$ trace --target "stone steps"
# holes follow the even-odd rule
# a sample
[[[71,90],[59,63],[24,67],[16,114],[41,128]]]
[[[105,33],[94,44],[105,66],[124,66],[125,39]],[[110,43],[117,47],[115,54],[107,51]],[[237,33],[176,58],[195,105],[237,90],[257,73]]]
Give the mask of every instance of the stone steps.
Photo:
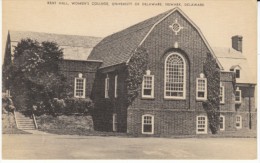
[[[18,112],[15,112],[15,116],[18,130],[19,129],[26,130],[35,130],[35,125],[33,119],[29,117],[27,117],[22,114]]]

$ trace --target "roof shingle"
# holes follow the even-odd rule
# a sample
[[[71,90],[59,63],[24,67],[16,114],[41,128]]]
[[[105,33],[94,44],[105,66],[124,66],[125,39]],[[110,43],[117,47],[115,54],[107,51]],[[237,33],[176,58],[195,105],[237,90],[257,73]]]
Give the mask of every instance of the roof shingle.
[[[212,49],[214,50],[215,54],[220,62],[224,69],[224,71],[229,71],[235,67],[239,66],[241,68],[240,71],[240,78],[237,78],[236,81],[238,83],[252,83],[252,84],[256,83],[256,79],[252,73],[251,75],[252,70],[250,68],[247,60],[243,55],[242,53],[231,48],[219,47],[213,47]]]
[[[47,41],[56,42],[60,47],[64,49],[63,51],[64,55],[64,59],[75,60],[87,60],[88,57],[93,48],[101,39],[102,38],[89,36],[68,35],[58,34],[45,33],[26,31],[9,31],[11,41],[15,46],[17,42],[18,42],[23,39],[29,38],[35,40],[39,42]]]
[[[88,58],[88,59],[99,60],[103,60],[103,65],[102,63],[101,68],[127,62],[127,61],[130,57],[132,53],[138,46],[153,26],[153,25],[164,17],[173,10],[169,10],[156,16],[139,23],[135,25],[129,27],[123,30],[109,36],[105,38],[99,43],[95,46]]]

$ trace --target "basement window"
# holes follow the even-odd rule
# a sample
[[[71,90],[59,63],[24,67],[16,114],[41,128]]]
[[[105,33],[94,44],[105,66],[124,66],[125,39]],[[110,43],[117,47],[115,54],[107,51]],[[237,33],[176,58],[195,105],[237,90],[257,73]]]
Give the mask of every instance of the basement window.
[[[147,115],[143,115],[142,118],[142,134],[154,134],[154,117],[155,116],[151,115],[145,114]]]
[[[225,129],[225,117],[222,115],[221,114],[219,123],[220,127],[220,131],[224,131]]]
[[[236,127],[237,129],[241,129],[242,127],[242,117],[239,115],[237,115],[236,118]]]
[[[116,132],[117,130],[117,126],[118,122],[117,118],[117,114],[113,114],[113,131]]]
[[[197,129],[196,127],[196,133],[199,134],[206,134],[207,132],[207,117],[205,116],[197,116],[197,120],[196,123],[197,121],[196,125]]]

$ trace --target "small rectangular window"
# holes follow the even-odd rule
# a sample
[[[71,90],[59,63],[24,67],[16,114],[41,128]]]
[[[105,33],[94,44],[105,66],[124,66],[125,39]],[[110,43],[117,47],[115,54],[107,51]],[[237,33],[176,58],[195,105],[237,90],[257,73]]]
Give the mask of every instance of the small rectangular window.
[[[220,121],[219,122],[220,126],[220,130],[223,131],[225,130],[225,117],[224,116],[220,116]]]
[[[237,89],[235,92],[235,102],[237,103],[241,103],[241,90]]]
[[[117,98],[118,94],[117,96],[117,91],[118,79],[118,75],[115,75],[115,88],[114,97]]]
[[[240,71],[241,70],[237,69],[235,71],[236,78],[240,78]]]
[[[225,101],[224,102],[225,98],[225,91],[224,86],[220,86],[220,103],[224,103]]]
[[[74,88],[75,86],[74,93],[74,97],[81,98],[85,98],[85,78],[75,78],[75,84]]]
[[[143,79],[142,88],[142,97],[149,98],[153,98],[154,96],[154,76],[152,75],[144,75]]]
[[[105,79],[105,98],[109,98],[109,78],[107,74],[107,77]]]
[[[113,131],[116,132],[117,130],[117,126],[118,122],[117,118],[117,114],[113,114]]]
[[[205,116],[197,116],[197,134],[206,134],[207,132],[207,117]]]
[[[197,83],[196,92],[196,99],[199,100],[206,100],[207,98],[207,80],[204,78],[197,78],[197,82],[195,83]]]
[[[150,115],[143,115],[142,118],[142,133],[145,134],[153,134],[154,132],[154,116]]]
[[[241,129],[242,127],[242,117],[239,115],[237,115],[236,118],[236,127],[237,129]]]

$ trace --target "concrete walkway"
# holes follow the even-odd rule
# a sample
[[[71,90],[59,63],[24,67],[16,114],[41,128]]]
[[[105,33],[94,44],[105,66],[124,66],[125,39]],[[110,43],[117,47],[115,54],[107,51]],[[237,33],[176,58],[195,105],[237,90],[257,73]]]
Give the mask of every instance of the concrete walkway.
[[[136,138],[114,137],[83,136],[69,135],[61,135],[47,134],[41,131],[33,130],[33,134],[14,134],[12,135],[4,134],[2,138],[3,142],[3,146],[2,147],[3,151],[2,155],[3,159],[256,159],[257,155],[256,156],[257,147],[255,138],[209,138],[205,139],[199,138],[174,139],[162,138]]]

